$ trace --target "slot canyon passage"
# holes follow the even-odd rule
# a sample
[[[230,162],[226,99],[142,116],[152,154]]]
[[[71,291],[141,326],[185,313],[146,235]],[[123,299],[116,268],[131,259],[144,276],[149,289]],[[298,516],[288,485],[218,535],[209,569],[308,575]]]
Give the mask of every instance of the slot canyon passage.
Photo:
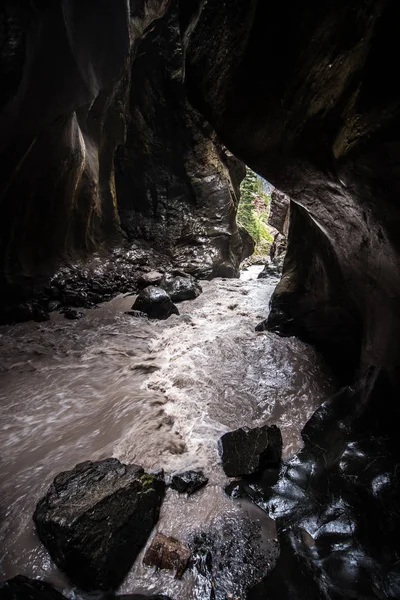
[[[399,454],[400,216],[400,97],[392,65],[398,63],[400,6],[396,0],[289,1],[277,3],[261,0],[4,0],[0,1],[0,448],[0,599],[169,598],[173,600],[327,600],[400,598]],[[246,165],[276,188],[270,221],[288,237],[282,272],[274,262],[244,269],[242,263],[253,252],[253,242],[235,219]]]

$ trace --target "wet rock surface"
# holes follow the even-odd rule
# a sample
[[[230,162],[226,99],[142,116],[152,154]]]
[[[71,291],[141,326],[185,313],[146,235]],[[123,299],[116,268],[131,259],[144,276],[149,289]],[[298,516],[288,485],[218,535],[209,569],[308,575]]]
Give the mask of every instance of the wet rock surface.
[[[274,539],[264,540],[259,524],[246,517],[240,524],[229,519],[223,519],[216,523],[208,533],[202,533],[195,537],[191,545],[193,565],[203,579],[203,593],[205,597],[215,600],[225,600],[229,598],[246,598],[248,590],[257,582],[274,568],[279,552],[279,546]]]
[[[62,473],[56,477],[47,494],[38,504],[33,518],[40,539],[59,568],[65,572],[71,580],[83,590],[115,590],[123,580],[146,541],[158,517],[164,494],[165,485],[163,481],[145,473],[143,469],[134,465],[124,465],[116,459],[107,459],[96,463],[88,462],[76,466],[73,470]]]
[[[195,278],[187,274],[180,274],[174,271],[173,273],[164,275],[158,285],[167,292],[173,302],[178,302],[195,299],[197,297],[202,293],[202,288]]]
[[[259,484],[248,486],[248,496],[276,520],[281,548],[281,553],[275,570],[264,582],[257,585],[249,596],[251,600],[267,598],[290,600],[330,598],[336,600],[355,599],[398,598],[400,589],[400,574],[396,557],[400,523],[397,499],[400,491],[400,480],[395,468],[399,453],[392,440],[383,433],[388,430],[387,414],[377,421],[373,405],[378,402],[386,412],[392,401],[386,384],[380,380],[368,405],[361,408],[367,390],[361,386],[357,389],[345,388],[326,402],[314,415],[303,430],[305,448],[283,467],[279,480],[272,487]]]
[[[66,308],[62,310],[62,314],[63,313],[65,318],[71,320],[78,320],[84,317],[84,313],[83,312],[73,308]]]
[[[146,273],[141,276],[138,280],[138,286],[141,290],[142,289],[150,285],[155,286],[159,285],[163,277],[163,274],[157,271],[151,271],[148,273]]]
[[[166,291],[159,287],[153,286],[149,286],[140,292],[137,298],[132,306],[132,310],[144,313],[151,319],[160,319],[165,320],[173,314],[179,315],[179,312],[177,308],[173,303],[170,297]]]
[[[188,566],[191,555],[191,550],[181,542],[175,538],[166,536],[160,533],[157,533],[145,555],[143,561],[145,565],[155,567],[159,569],[165,569],[174,571],[177,578],[181,578]]]
[[[56,590],[51,584],[38,580],[33,580],[21,575],[18,575],[12,579],[4,582],[0,582],[0,600],[65,600],[65,596]]]
[[[227,476],[232,477],[238,477],[246,475],[251,475],[261,471],[271,466],[277,466],[281,458],[282,450],[282,438],[279,429],[274,426],[265,426],[263,427],[251,429],[247,428],[243,428],[224,434],[220,439],[218,443],[218,450],[221,458],[223,469]]]
[[[192,470],[193,471],[187,471],[183,473],[173,475],[171,480],[170,487],[180,493],[186,493],[190,495],[206,485],[208,483],[208,479],[201,470],[196,471]]]

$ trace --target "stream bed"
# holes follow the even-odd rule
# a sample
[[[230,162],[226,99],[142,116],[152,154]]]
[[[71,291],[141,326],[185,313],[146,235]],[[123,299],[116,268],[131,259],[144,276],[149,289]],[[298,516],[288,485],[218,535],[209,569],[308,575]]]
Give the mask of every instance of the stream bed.
[[[268,303],[278,280],[256,278],[262,267],[251,267],[239,279],[217,279],[201,282],[204,291],[196,300],[179,303],[180,314],[165,321],[149,321],[124,314],[132,305],[134,296],[120,297],[87,312],[82,320],[72,322],[55,313],[48,323],[27,323],[0,328],[0,579],[21,574],[54,582],[71,598],[79,597],[57,569],[36,537],[31,515],[56,474],[86,460],[96,460],[113,456],[124,462],[140,464],[151,472],[163,469],[168,474],[199,467],[210,480],[207,486],[188,498],[168,489],[156,530],[191,544],[196,539],[213,545],[213,552],[229,557],[214,583],[214,598],[244,598],[244,586],[256,581],[274,564],[275,524],[264,512],[245,501],[232,501],[223,490],[228,481],[218,461],[217,442],[222,433],[244,426],[278,425],[282,432],[285,458],[302,448],[301,429],[319,405],[332,392],[332,384],[315,350],[295,338],[282,338],[270,332],[255,332],[254,326],[268,315]],[[121,593],[166,593],[176,600],[204,600],[210,598],[210,581],[196,568],[188,570],[181,580],[142,564],[142,552],[122,586]]]

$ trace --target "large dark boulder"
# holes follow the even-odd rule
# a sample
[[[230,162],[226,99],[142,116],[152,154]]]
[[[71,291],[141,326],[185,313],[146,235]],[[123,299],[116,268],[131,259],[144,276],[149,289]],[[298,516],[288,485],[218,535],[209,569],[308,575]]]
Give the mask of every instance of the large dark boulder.
[[[173,302],[177,302],[194,299],[202,293],[202,288],[195,278],[190,275],[186,274],[166,273],[159,283],[160,287],[167,292]]]
[[[280,431],[276,426],[263,426],[263,427],[251,429],[247,428],[242,428],[226,433],[219,439],[218,448],[224,471],[228,477],[238,477],[246,475],[252,475],[272,466],[277,466],[281,458],[282,448],[282,439]]]
[[[0,600],[66,600],[64,596],[48,583],[38,580],[33,580],[21,575],[19,575],[10,580],[2,582],[0,582]]]
[[[77,465],[73,470],[59,474],[55,479],[46,495],[38,504],[33,517],[40,540],[46,547],[57,566],[67,574],[71,581],[84,590],[114,590],[120,585],[146,541],[158,518],[165,488],[164,481],[145,473],[141,467],[121,464],[117,459],[107,459],[97,462],[87,462]]]
[[[159,319],[164,320],[173,314],[179,315],[179,312],[177,308],[173,303],[170,297],[166,291],[159,287],[153,286],[149,286],[141,291],[132,306],[132,310],[144,313],[151,319]]]

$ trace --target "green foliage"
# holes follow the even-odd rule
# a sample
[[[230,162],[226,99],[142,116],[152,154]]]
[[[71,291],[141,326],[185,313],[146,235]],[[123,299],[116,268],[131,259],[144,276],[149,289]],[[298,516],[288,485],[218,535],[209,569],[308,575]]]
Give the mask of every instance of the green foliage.
[[[268,224],[271,197],[263,191],[263,186],[262,179],[255,173],[247,167],[246,176],[241,185],[240,191],[241,193],[237,216],[238,225],[244,227],[253,238],[256,245],[255,254],[267,254],[273,239]]]

